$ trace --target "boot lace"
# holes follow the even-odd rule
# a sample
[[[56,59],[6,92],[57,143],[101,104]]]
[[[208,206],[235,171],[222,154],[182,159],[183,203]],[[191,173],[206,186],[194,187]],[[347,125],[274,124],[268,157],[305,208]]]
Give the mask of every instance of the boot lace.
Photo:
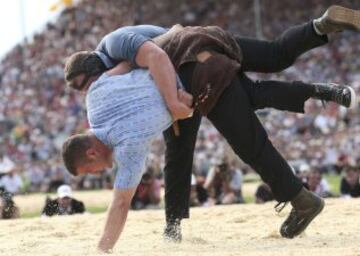
[[[326,108],[326,104],[327,102],[326,101],[322,99],[321,101],[323,109],[324,108],[325,109]]]
[[[288,202],[281,202],[277,203],[274,207],[275,211],[278,213],[279,213],[287,206]]]

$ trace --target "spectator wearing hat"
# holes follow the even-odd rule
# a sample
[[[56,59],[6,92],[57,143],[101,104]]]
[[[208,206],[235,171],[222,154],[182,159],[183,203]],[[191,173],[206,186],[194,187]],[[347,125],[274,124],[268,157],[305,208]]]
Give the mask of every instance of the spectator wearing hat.
[[[42,212],[42,215],[45,216],[62,215],[66,215],[81,214],[85,212],[85,208],[84,203],[73,198],[71,187],[68,185],[61,185],[57,190],[58,197],[56,199],[52,200],[50,198],[46,198],[46,201],[45,206]]]

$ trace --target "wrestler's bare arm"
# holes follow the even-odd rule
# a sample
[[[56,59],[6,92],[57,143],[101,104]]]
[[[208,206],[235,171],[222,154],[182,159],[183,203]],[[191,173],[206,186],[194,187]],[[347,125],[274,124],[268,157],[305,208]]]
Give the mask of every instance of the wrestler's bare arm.
[[[131,71],[131,66],[130,62],[126,61],[122,61],[113,68],[107,71],[106,74],[110,75],[108,76],[118,75],[122,75],[127,73]]]
[[[155,43],[148,41],[144,43],[139,49],[136,56],[136,62],[140,67],[144,67],[148,68],[150,73],[154,79],[156,84],[158,87],[160,92],[163,97],[170,112],[174,120],[183,119],[190,117],[192,115],[193,109],[185,104],[179,101],[177,97],[176,74],[173,65],[170,60],[168,55],[159,47]]]
[[[99,251],[107,253],[111,251],[123,230],[125,224],[132,199],[135,192],[136,188],[131,189],[123,190],[114,189],[114,193],[112,202],[108,210],[107,219],[103,234],[99,242],[98,247]]]
[[[131,71],[132,67],[131,68],[131,63],[126,61],[122,61],[124,62],[121,62],[113,68],[107,71],[106,73],[111,76],[114,75],[122,75],[127,73]],[[192,107],[193,102],[193,98],[191,94],[187,93],[185,90],[179,89],[177,95],[178,100],[182,103],[189,107]]]

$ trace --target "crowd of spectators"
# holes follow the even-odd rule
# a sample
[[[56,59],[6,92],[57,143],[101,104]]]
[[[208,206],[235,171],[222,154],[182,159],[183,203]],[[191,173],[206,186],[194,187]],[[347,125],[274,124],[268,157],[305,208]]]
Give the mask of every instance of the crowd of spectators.
[[[343,198],[351,198],[360,197],[360,166],[347,165],[343,167],[340,181],[338,185],[339,195],[336,195],[330,185],[319,168],[311,167],[307,164],[303,164],[294,168],[294,172],[301,181],[306,188],[321,197],[326,198],[331,197],[335,197],[339,196]],[[257,188],[255,195],[255,203],[263,203],[274,200],[274,197],[270,187],[265,183],[261,183]]]
[[[218,25],[234,33],[254,37],[256,33],[252,0],[238,1],[223,0],[179,1],[84,0],[62,11],[54,22],[49,22],[42,31],[13,48],[3,59],[0,64],[0,173],[8,173],[0,179],[5,189],[13,193],[40,191],[47,192],[55,191],[62,184],[69,184],[76,189],[111,188],[113,176],[112,170],[108,170],[99,176],[71,177],[65,170],[60,158],[60,148],[65,138],[72,134],[85,131],[88,127],[84,107],[84,97],[65,88],[63,77],[63,65],[66,57],[78,50],[93,50],[103,36],[118,27],[145,23],[169,27],[177,22],[186,25]],[[274,144],[288,161],[302,161],[318,169],[320,174],[324,172],[341,172],[343,166],[360,164],[360,107],[350,110],[329,103],[324,109],[320,102],[310,101],[306,104],[307,115],[302,115],[265,109],[258,113]],[[234,157],[225,141],[205,117],[199,132],[195,150],[193,191],[198,196],[193,196],[193,205],[242,202],[241,187],[242,174],[252,171]],[[300,58],[294,66],[279,74],[249,74],[253,79],[302,80],[316,82],[334,82],[350,84],[360,95],[360,34],[347,32],[333,35],[328,45],[311,51]],[[297,1],[262,1],[262,30],[265,38],[273,39],[290,26],[306,22],[321,15],[328,6],[339,1],[317,0]],[[149,171],[143,181],[136,198],[142,198],[133,204],[133,208],[143,208],[146,203],[157,204],[162,177],[164,143],[160,137],[153,145],[148,161]],[[357,186],[351,178],[351,171],[345,171],[342,187],[346,192]],[[225,176],[217,159],[225,156],[230,159]],[[151,186],[155,190],[150,197],[145,197],[144,192]],[[360,9],[360,1],[347,1],[354,8]],[[359,195],[350,191],[348,195]]]

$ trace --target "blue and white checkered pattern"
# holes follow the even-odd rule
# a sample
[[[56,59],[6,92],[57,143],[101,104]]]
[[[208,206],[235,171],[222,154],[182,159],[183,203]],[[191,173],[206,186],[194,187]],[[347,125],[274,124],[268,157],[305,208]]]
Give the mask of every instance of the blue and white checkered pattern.
[[[152,141],[172,124],[172,118],[161,95],[148,70],[138,69],[124,75],[112,76],[104,74],[96,81],[92,84],[87,93],[86,102],[88,118],[91,130],[97,138],[107,145],[113,148],[114,158],[117,163],[118,168],[114,187],[120,189],[135,188],[140,181],[143,171],[149,147]]]

